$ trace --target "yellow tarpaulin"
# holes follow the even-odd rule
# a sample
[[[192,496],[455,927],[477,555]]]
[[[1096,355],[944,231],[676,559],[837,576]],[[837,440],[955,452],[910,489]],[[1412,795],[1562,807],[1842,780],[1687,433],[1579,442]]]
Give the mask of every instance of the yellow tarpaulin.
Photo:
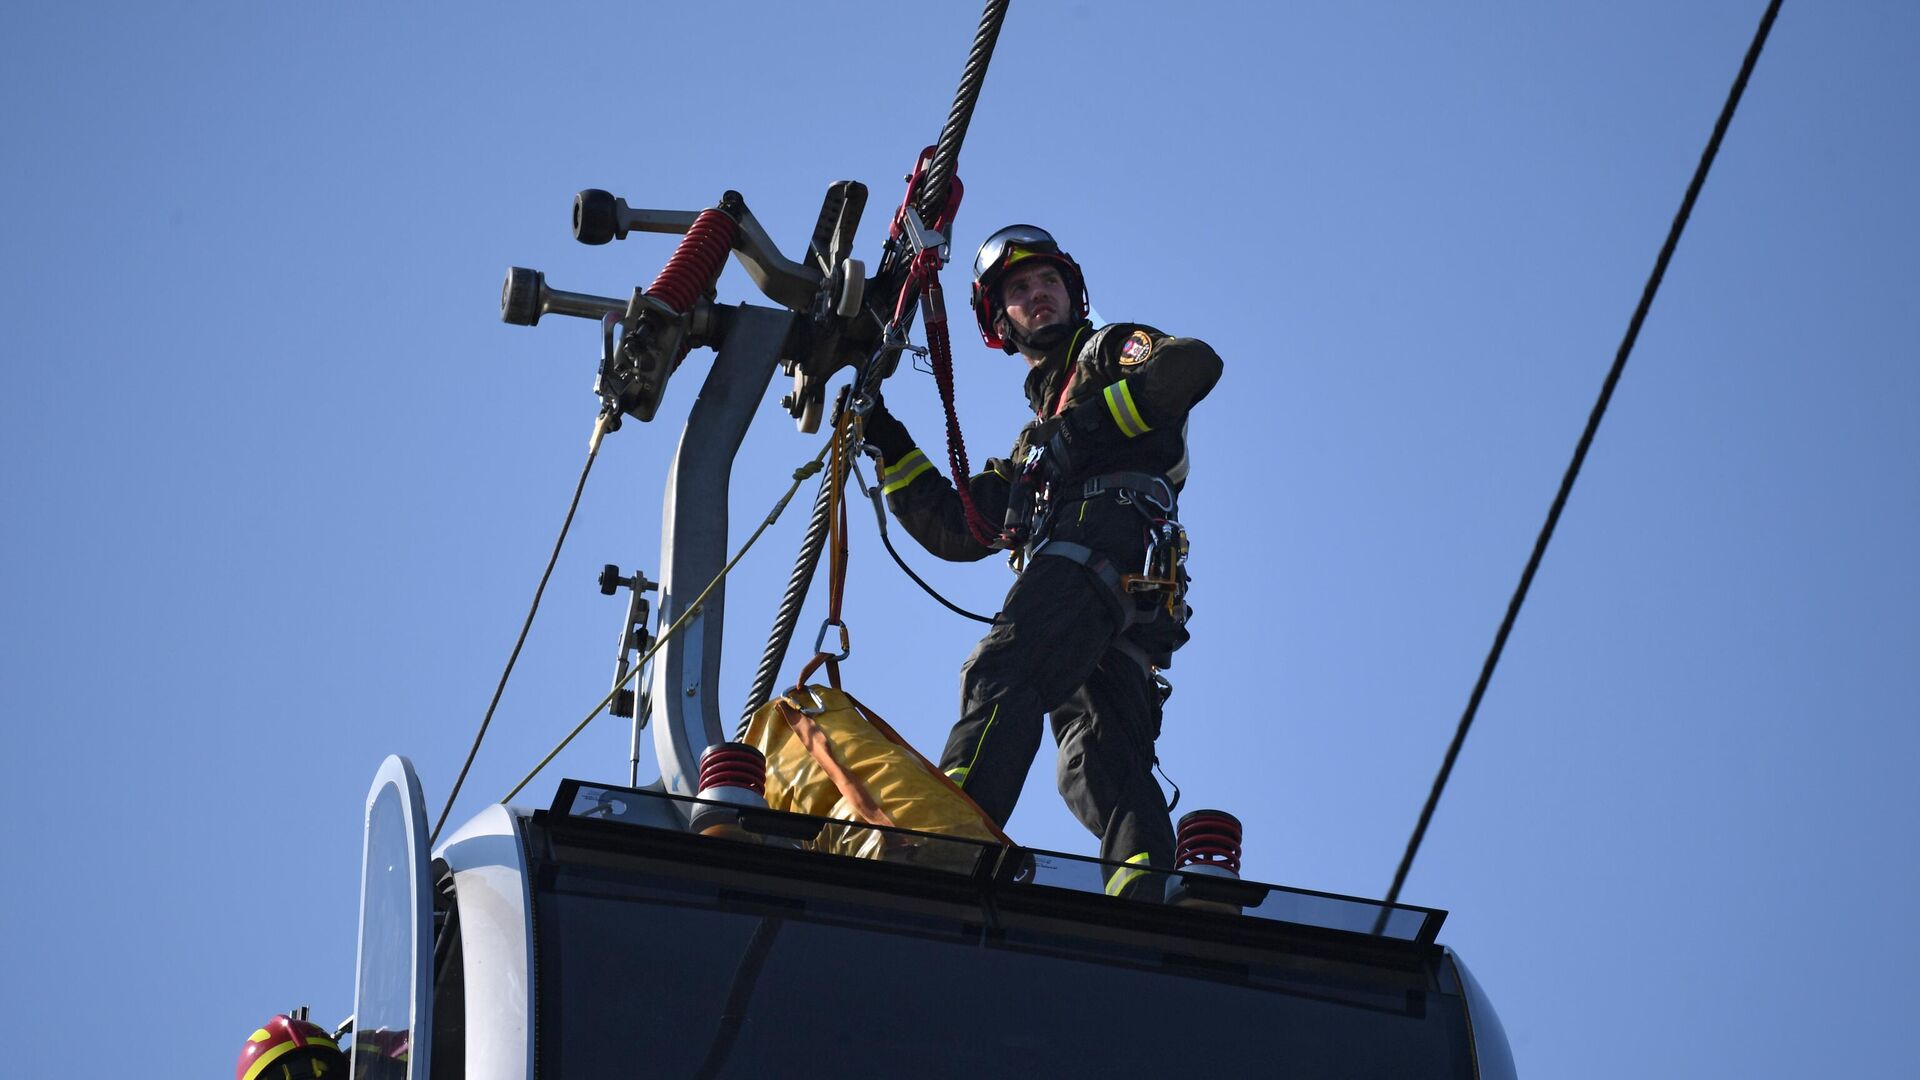
[[[760,750],[767,759],[766,799],[773,809],[875,825],[885,825],[997,844],[1011,843],[971,799],[878,717],[846,693],[816,684],[762,707],[753,717],[744,741]],[[917,848],[910,841],[868,829],[844,830],[825,829],[813,846],[858,857],[926,861],[933,852]],[[947,851],[938,861],[945,863],[970,852]]]

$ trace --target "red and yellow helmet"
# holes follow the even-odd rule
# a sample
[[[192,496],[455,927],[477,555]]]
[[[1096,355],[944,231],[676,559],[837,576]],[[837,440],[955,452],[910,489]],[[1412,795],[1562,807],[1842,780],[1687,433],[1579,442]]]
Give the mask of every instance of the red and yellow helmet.
[[[1054,265],[1059,269],[1066,284],[1070,300],[1076,306],[1077,318],[1087,318],[1090,308],[1084,277],[1077,262],[1061,249],[1049,232],[1036,226],[1021,224],[1006,227],[992,234],[979,248],[974,262],[971,301],[983,342],[990,348],[999,348],[1010,354],[1017,350],[1004,339],[997,326],[1000,302],[998,294],[1001,281],[1014,267],[1032,259]]]
[[[242,1051],[236,1067],[235,1080],[345,1080],[348,1074],[348,1061],[331,1035],[318,1025],[280,1013],[255,1031]]]

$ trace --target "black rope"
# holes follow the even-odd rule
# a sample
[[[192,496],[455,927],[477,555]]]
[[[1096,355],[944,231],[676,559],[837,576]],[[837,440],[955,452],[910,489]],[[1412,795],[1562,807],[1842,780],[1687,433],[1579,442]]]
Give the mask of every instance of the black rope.
[[[940,134],[916,209],[931,226],[934,214],[945,207],[961,146],[964,140],[1010,0],[988,0],[948,119]]]
[[[1373,929],[1376,935],[1382,931],[1401,890],[1542,558],[1693,208],[1779,10],[1781,0],[1770,0],[1668,233],[1556,495],[1467,704]]]
[[[980,615],[960,607],[946,598],[921,578],[903,559],[891,543],[886,520],[886,512],[878,482],[870,489],[855,464],[855,477],[862,491],[873,502],[879,534],[885,549],[902,571],[928,595],[950,611],[965,618],[982,623],[993,624],[994,618]]]
[[[587,457],[574,491],[562,525],[524,621],[482,720],[471,748],[429,837],[429,849],[436,842],[480,748],[527,637],[544,593],[573,521],[589,474],[595,460],[605,432],[606,415],[604,413],[596,422]]]

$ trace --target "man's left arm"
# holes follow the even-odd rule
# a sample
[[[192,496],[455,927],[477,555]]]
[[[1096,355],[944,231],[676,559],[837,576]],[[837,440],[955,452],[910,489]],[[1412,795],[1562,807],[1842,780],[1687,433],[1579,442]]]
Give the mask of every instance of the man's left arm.
[[[1077,400],[1063,415],[1072,440],[1096,446],[1114,445],[1156,430],[1177,429],[1183,425],[1191,408],[1207,395],[1219,379],[1223,365],[1215,350],[1199,339],[1164,335],[1150,328],[1119,326],[1102,333],[1081,359],[1082,377],[1093,376],[1089,383],[1101,389],[1074,393]]]

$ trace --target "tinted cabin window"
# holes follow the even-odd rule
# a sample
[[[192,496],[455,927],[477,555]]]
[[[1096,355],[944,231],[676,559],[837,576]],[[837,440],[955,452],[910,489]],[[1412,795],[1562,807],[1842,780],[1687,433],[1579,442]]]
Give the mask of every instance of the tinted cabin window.
[[[1459,998],[1376,988],[1257,965],[1199,964],[1154,950],[1127,954],[1074,937],[1019,935],[984,942],[978,928],[876,908],[784,902],[772,897],[732,896],[707,885],[562,867],[536,897],[539,967],[539,1053],[543,1075],[592,1077],[622,1075],[749,1077],[829,1074],[839,1077],[1054,1075],[1169,1075],[1438,1078],[1472,1076]]]

